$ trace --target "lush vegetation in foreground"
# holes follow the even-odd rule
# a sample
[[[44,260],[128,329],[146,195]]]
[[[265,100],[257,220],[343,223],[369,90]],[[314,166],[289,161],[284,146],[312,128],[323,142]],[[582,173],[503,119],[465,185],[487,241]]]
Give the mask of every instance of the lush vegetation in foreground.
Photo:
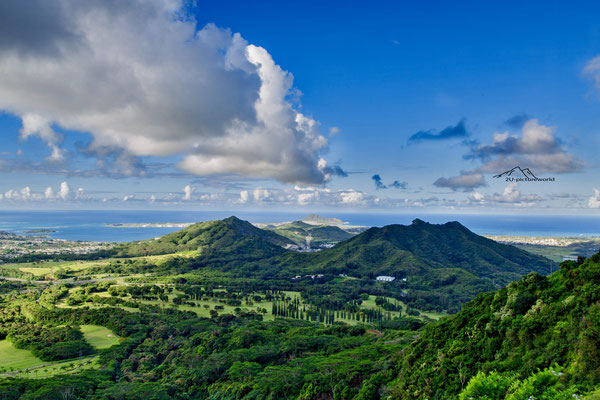
[[[584,262],[563,261],[560,271],[548,277],[537,274],[531,274],[495,292],[481,294],[456,315],[426,327],[419,340],[406,349],[398,369],[398,376],[390,385],[394,397],[410,399],[440,399],[463,392],[462,398],[485,398],[484,394],[493,399],[528,399],[531,394],[536,398],[560,399],[591,390],[600,383],[600,252]],[[547,397],[535,397],[536,392],[532,388],[522,393],[523,384],[552,392]],[[513,384],[517,379],[531,379],[529,383]]]
[[[600,386],[600,253],[583,262],[563,262],[561,270],[549,277],[533,273],[503,289],[480,295],[457,314],[425,326],[408,324],[371,331],[368,325],[328,324],[286,318],[264,323],[259,312],[240,312],[236,315],[213,313],[211,318],[199,318],[195,313],[141,304],[135,314],[120,308],[55,308],[62,291],[53,287],[40,292],[13,293],[3,296],[0,332],[11,340],[18,336],[25,347],[31,345],[24,332],[37,332],[49,348],[81,341],[73,332],[86,325],[104,326],[125,340],[105,349],[91,349],[98,359],[94,373],[84,370],[70,375],[39,379],[5,378],[0,381],[0,396],[5,399],[64,398],[115,399],[237,399],[532,399],[596,398],[593,393]]]
[[[533,272],[501,289],[482,293],[452,316],[441,317],[425,310],[458,310],[462,302],[531,270],[545,272],[546,260],[475,235],[457,223],[433,225],[416,220],[412,225],[371,229],[320,253],[302,254],[282,250],[285,240],[231,217],[225,221],[193,226],[157,240],[119,246],[88,261],[65,261],[52,264],[49,274],[62,274],[52,281],[4,282],[0,287],[0,399],[296,399],[300,400],[457,399],[594,399],[600,384],[600,253],[584,261],[561,263],[561,269],[549,277]],[[394,282],[377,282],[374,277],[380,274],[396,277]],[[41,264],[29,263],[26,268],[49,268]],[[5,269],[24,272],[15,263]]]

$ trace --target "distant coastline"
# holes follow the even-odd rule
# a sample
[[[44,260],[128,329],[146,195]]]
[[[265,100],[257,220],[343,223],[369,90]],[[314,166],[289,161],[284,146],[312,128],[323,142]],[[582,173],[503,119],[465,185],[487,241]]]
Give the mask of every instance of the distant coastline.
[[[551,237],[529,236],[497,235],[483,235],[486,237],[495,241],[507,244],[523,244],[545,246],[566,247],[575,244],[587,242],[596,242],[600,243],[600,237],[588,237],[584,236],[574,237]]]
[[[149,239],[167,234],[183,228],[194,222],[219,220],[235,215],[258,226],[289,221],[297,221],[307,217],[307,212],[250,212],[214,211],[140,211],[136,210],[94,211],[39,211],[33,212],[0,210],[0,231],[22,234],[22,232],[40,229],[54,230],[43,234],[56,239],[91,241],[120,242]],[[324,212],[319,215],[329,219],[322,222],[343,222],[339,227],[346,230],[352,227],[380,227],[391,224],[410,224],[416,217],[431,223],[444,223],[457,220],[475,233],[482,235],[577,238],[588,237],[600,237],[600,216],[537,216],[503,215],[412,214],[402,213],[391,214],[381,213],[364,213]]]
[[[106,227],[119,228],[185,228],[195,223],[177,223],[165,222],[163,223],[117,223],[105,224]]]

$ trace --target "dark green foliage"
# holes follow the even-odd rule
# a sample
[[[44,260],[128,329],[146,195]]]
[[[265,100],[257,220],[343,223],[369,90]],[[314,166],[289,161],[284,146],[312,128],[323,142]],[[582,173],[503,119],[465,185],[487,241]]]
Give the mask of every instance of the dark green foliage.
[[[481,372],[471,379],[465,389],[460,392],[459,400],[574,400],[581,399],[580,392],[576,386],[567,384],[568,376],[562,372],[562,368],[556,367],[552,367],[536,373],[531,376],[524,379],[518,379],[514,373],[507,373],[501,374],[494,372],[487,374]]]
[[[369,266],[374,275],[392,275],[400,278],[407,277],[417,280],[422,267],[454,269],[461,269],[479,277],[489,277],[499,284],[511,282],[502,275],[509,272],[519,275],[524,275],[530,272],[549,273],[549,263],[547,259],[519,250],[514,247],[498,243],[473,233],[456,221],[440,225],[430,224],[417,219],[410,225],[391,225],[381,228],[373,228],[353,238],[339,244],[334,248],[339,252],[343,252],[348,263],[357,263],[360,269]],[[438,284],[443,285],[452,284],[452,280],[458,277],[445,276]]]
[[[600,254],[582,262],[563,262],[561,270],[548,277],[533,273],[495,292],[485,293],[468,303],[459,313],[440,322],[429,325],[419,339],[404,355],[396,383],[392,385],[394,396],[401,399],[433,399],[454,398],[478,372],[489,373],[496,371],[503,374],[513,373],[515,379],[525,379],[536,374],[539,369],[548,368],[556,364],[565,367],[560,380],[565,388],[576,384],[580,393],[590,390],[600,383]],[[488,384],[500,375],[490,375],[486,379]]]
[[[95,397],[100,400],[168,400],[172,399],[163,385],[156,383],[142,383],[122,382],[124,383],[119,383],[97,392]]]
[[[58,376],[52,378],[27,380],[27,379],[12,378],[0,380],[0,399],[5,400],[51,400],[82,399],[91,398],[96,389],[101,386],[110,385],[110,374],[104,371],[87,371],[76,376],[72,375]]]
[[[262,260],[244,265],[243,270],[235,269],[244,276],[258,274],[261,279],[289,279],[294,276],[308,273],[325,275],[321,282],[325,284],[334,277],[342,274],[361,279],[360,286],[371,293],[384,290],[391,296],[413,304],[415,308],[434,310],[458,311],[461,304],[475,297],[478,293],[494,289],[532,271],[543,273],[548,273],[549,260],[503,244],[498,243],[475,234],[457,222],[435,226],[416,219],[411,226],[392,225],[381,228],[372,228],[348,240],[339,243],[333,248],[310,254],[286,253],[268,260]],[[376,283],[375,278],[379,275],[395,276],[395,281],[388,283]],[[224,268],[231,271],[238,266],[233,266]]]
[[[2,326],[2,329],[8,338],[16,348],[28,349],[32,351],[34,355],[44,361],[54,361],[80,357],[91,354],[93,349],[83,338],[83,334],[79,330],[69,326],[48,328],[40,325],[36,325],[25,323],[19,323]]]
[[[34,304],[44,293],[29,292],[18,295],[20,305],[10,304],[0,315],[0,329],[10,330],[16,323],[26,331],[40,329],[47,336],[76,335],[76,324],[91,324],[105,326],[124,339],[121,343],[99,352],[99,361],[105,367],[99,372],[90,371],[70,378],[82,389],[71,389],[72,385],[63,385],[60,377],[41,381],[31,380],[0,379],[0,395],[4,387],[16,385],[9,398],[29,399],[36,398],[58,399],[66,389],[75,399],[188,399],[254,398],[295,399],[309,389],[320,396],[325,393],[354,395],[360,392],[363,380],[378,372],[385,372],[386,382],[398,351],[414,333],[407,331],[395,332],[390,343],[367,332],[364,326],[349,326],[337,323],[327,326],[301,320],[278,319],[274,322],[261,322],[262,314],[240,312],[236,315],[215,315],[210,319],[198,318],[195,313],[138,305],[139,313],[131,313],[118,308],[92,309],[50,309]],[[406,321],[394,328],[418,329],[421,324],[415,321]],[[59,328],[46,327],[59,324],[66,326]],[[383,380],[370,380],[372,386]],[[149,286],[143,293],[154,290]],[[92,373],[97,373],[97,377],[91,378]]]
[[[545,272],[546,260],[477,236],[459,224],[431,225],[417,220],[410,226],[397,225],[368,231],[320,253],[304,254],[289,252],[271,243],[277,239],[234,217],[224,221],[197,225],[158,240],[126,245],[117,250],[128,255],[200,249],[198,258],[174,258],[159,266],[137,259],[111,261],[104,272],[155,273],[158,284],[144,283],[108,288],[109,297],[97,296],[101,283],[81,287],[68,296],[84,306],[75,310],[54,307],[68,290],[60,284],[42,291],[16,291],[0,297],[0,337],[8,336],[14,343],[50,360],[82,355],[86,351],[77,324],[104,325],[124,340],[119,344],[97,352],[102,369],[42,380],[0,379],[0,399],[259,399],[375,399],[511,399],[556,399],[593,390],[600,382],[600,253],[585,261],[562,263],[562,269],[548,278],[534,272],[502,289],[478,295],[457,314],[422,328],[428,318],[413,318],[420,310],[443,309],[453,311],[478,293],[532,271]],[[194,304],[207,298],[219,300],[207,319],[173,308],[173,303]],[[271,302],[274,315],[285,317],[264,323],[262,313],[242,309],[261,299]],[[377,310],[359,310],[371,294],[376,296]],[[399,299],[411,306],[401,318],[390,318],[399,308]],[[375,282],[377,274],[397,277],[393,283]],[[236,307],[235,315],[223,314],[224,304]],[[302,298],[292,298],[282,290],[299,290]],[[341,318],[360,322],[355,326],[342,325]],[[152,300],[161,306],[142,305],[138,300]],[[117,307],[124,305],[134,308],[133,313]],[[90,304],[107,308],[88,308]]]

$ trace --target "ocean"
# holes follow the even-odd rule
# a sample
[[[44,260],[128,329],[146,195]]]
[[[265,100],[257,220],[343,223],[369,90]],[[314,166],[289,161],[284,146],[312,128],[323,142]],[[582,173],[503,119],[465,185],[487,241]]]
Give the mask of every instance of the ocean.
[[[129,211],[0,211],[0,230],[20,234],[33,230],[50,230],[54,232],[42,233],[52,238],[72,240],[122,242],[153,238],[181,229],[162,227],[114,227],[107,224],[156,223],[189,223],[226,218],[232,215],[251,222],[281,222],[301,219],[307,213],[208,211]],[[390,224],[410,224],[416,217],[431,223],[444,223],[450,221],[458,221],[477,234],[484,235],[559,236],[563,237],[588,236],[600,236],[600,216],[545,216],[499,215],[431,214],[335,213],[325,212],[318,215],[338,218],[350,225],[373,226],[382,226]]]

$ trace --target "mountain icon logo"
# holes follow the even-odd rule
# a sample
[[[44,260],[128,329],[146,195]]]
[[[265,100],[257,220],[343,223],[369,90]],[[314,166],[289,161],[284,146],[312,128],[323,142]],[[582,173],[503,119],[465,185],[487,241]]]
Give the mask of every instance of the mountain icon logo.
[[[516,167],[493,176],[494,178],[511,177],[521,177],[521,175],[526,178],[536,179],[537,180],[538,179],[529,168],[521,168],[520,166],[516,166]]]

